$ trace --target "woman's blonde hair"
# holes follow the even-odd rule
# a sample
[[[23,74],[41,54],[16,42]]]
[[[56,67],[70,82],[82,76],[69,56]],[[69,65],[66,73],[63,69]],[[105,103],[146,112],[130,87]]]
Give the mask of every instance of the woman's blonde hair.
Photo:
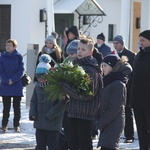
[[[61,61],[62,55],[62,51],[60,47],[56,44],[55,43],[53,48],[55,49],[56,55],[58,61]],[[43,55],[45,52],[45,45],[44,45],[41,52]]]

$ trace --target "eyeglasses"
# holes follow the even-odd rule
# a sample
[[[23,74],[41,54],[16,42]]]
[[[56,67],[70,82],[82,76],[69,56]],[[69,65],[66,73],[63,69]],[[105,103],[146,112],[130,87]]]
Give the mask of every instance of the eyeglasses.
[[[114,42],[113,44],[120,44],[118,42]]]

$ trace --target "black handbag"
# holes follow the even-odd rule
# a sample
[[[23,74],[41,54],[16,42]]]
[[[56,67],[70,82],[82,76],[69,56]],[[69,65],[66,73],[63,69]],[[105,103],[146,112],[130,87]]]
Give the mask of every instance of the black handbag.
[[[32,80],[30,76],[26,73],[24,73],[24,74],[21,79],[22,79],[22,83],[23,87],[25,87],[30,84]],[[19,62],[20,64],[20,59],[21,55],[19,57]]]
[[[25,87],[31,83],[31,81],[32,81],[30,76],[28,75],[26,74],[28,73],[24,73],[24,74],[21,79],[22,79],[22,83],[23,87]]]

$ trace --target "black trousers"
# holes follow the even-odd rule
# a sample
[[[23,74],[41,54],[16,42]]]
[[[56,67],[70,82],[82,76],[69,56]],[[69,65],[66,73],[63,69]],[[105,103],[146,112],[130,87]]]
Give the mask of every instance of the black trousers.
[[[16,127],[20,125],[19,120],[20,122],[21,114],[21,107],[20,103],[21,101],[21,97],[19,96],[11,96],[13,97],[9,96],[4,96],[2,97],[3,103],[3,113],[2,122],[2,126],[7,126],[9,119],[10,114],[11,102],[11,98],[13,98],[13,105],[14,113],[13,126]]]
[[[58,150],[59,135],[59,131],[49,131],[41,129],[36,129],[36,139],[37,145],[36,150],[46,150],[46,145],[48,148],[48,150]]]
[[[72,150],[91,150],[93,149],[92,142],[91,133],[92,125],[92,121],[90,120],[86,120],[73,118],[69,118],[68,121],[68,141],[69,149]]]
[[[147,110],[133,109],[135,117],[136,124],[137,128],[137,130],[139,141],[140,150],[150,150],[150,111],[149,109]]]
[[[127,139],[134,139],[134,130],[133,119],[133,115],[131,107],[130,108],[129,104],[126,104],[125,109],[125,122],[124,135],[126,138]]]

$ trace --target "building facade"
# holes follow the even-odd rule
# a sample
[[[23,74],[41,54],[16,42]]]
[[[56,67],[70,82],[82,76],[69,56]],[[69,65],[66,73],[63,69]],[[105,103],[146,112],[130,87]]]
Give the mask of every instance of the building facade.
[[[122,34],[125,38],[127,47],[136,52],[137,52],[138,36],[140,32],[146,29],[150,29],[150,0],[97,0],[97,2],[102,9],[106,16],[97,16],[94,22],[91,15],[89,18],[89,11],[85,17],[79,19],[78,9],[81,4],[81,0],[76,0],[76,4],[73,0],[68,0],[74,7],[70,11],[70,7],[63,7],[63,3],[66,3],[67,0],[44,0],[45,1],[29,0],[24,1],[16,0],[0,0],[0,49],[1,51],[5,49],[4,43],[6,39],[11,38],[18,40],[18,49],[24,56],[27,51],[27,45],[30,43],[39,44],[39,52],[44,44],[45,37],[49,35],[53,29],[57,31],[55,32],[61,33],[60,40],[61,41],[63,40],[63,33],[66,28],[72,25],[80,26],[80,21],[86,18],[86,21],[83,26],[81,26],[80,30],[91,36],[96,40],[97,34],[103,32],[106,37],[106,42],[113,50],[113,45],[112,40],[114,36],[118,34]],[[47,22],[40,20],[40,10],[46,11],[47,18]],[[61,3],[61,11],[58,5],[59,3]],[[58,43],[62,46],[62,42]],[[53,15],[53,10],[55,14]],[[50,3],[53,2],[53,5]],[[50,6],[54,6],[53,8]],[[90,1],[96,1],[92,0]]]

